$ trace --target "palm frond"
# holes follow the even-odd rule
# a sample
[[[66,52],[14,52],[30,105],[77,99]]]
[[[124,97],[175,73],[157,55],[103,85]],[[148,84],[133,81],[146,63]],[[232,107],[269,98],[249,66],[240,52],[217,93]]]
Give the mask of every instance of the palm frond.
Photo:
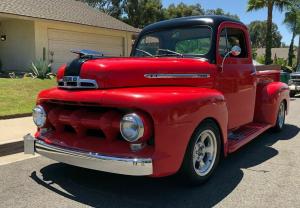
[[[247,9],[248,13],[249,11],[253,11],[265,8],[267,5],[267,0],[248,0]]]
[[[298,1],[299,0],[273,0],[274,1],[274,5],[281,13],[284,9],[288,8]]]

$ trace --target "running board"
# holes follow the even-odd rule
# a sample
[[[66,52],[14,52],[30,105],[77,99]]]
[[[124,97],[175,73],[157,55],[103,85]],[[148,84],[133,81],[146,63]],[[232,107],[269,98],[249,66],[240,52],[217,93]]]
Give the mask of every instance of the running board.
[[[228,152],[231,153],[237,150],[264,132],[268,129],[272,127],[271,126],[270,124],[256,123],[251,123],[246,125],[228,134]]]

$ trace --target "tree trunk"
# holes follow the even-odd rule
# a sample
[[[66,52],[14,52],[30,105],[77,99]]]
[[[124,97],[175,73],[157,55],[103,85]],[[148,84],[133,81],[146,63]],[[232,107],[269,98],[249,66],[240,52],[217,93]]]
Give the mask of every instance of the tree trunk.
[[[267,65],[272,64],[272,54],[271,50],[272,46],[272,23],[273,7],[274,3],[273,0],[268,0],[268,9],[267,26],[266,43],[265,60],[265,64]]]
[[[300,34],[299,36],[298,46],[297,55],[297,67],[300,63]]]
[[[296,35],[294,30],[293,32],[291,42],[289,47],[288,58],[288,66],[292,66],[293,62],[294,52],[294,40]]]

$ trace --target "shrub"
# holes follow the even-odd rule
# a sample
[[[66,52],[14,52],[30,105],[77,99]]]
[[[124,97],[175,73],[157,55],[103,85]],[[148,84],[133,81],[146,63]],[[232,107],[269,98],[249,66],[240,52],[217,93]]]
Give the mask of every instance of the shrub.
[[[51,72],[51,64],[49,64],[45,61],[41,59],[34,62],[32,62],[31,70],[35,78],[44,79],[48,78],[52,78],[53,74]]]
[[[287,59],[281,58],[278,58],[274,59],[274,64],[275,64],[283,66],[287,66]]]
[[[256,57],[256,61],[261,64],[265,64],[265,56],[264,55],[260,55]]]

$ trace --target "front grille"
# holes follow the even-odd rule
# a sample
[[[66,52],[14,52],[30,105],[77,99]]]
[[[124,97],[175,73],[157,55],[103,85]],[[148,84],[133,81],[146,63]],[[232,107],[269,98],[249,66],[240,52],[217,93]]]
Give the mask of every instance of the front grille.
[[[98,84],[97,84],[96,80],[88,79],[81,79],[80,77],[76,76],[66,76],[64,77],[58,81],[58,86],[59,88],[72,89],[96,89],[98,88]]]
[[[105,108],[97,106],[71,105],[65,105],[53,102],[48,102],[44,104],[48,110],[47,115],[47,120],[48,124],[54,132],[63,135],[67,135],[76,137],[87,138],[91,137],[100,139],[113,140],[118,140],[120,131],[119,130],[119,124],[121,117],[122,113],[117,110],[118,109]]]
[[[293,79],[300,80],[300,76],[291,75],[291,79]]]
[[[296,80],[295,79],[291,79],[292,83],[293,84],[300,85],[300,79]]]

